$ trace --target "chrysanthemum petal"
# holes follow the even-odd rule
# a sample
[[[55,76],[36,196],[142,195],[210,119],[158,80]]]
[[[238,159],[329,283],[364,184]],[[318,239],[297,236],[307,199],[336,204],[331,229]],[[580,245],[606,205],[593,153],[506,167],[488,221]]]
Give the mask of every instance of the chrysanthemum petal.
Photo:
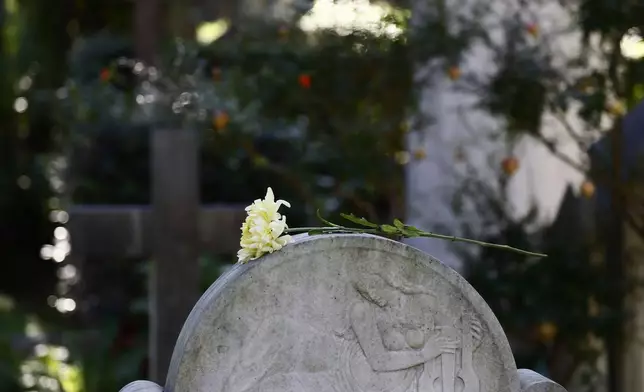
[[[291,236],[283,234],[288,227],[286,223],[286,217],[278,212],[280,206],[290,207],[290,203],[283,200],[275,201],[274,195],[272,190],[269,186],[264,200],[259,199],[254,201],[254,203],[246,207],[247,216],[241,228],[242,235],[240,241],[240,250],[237,255],[239,263],[244,263],[258,258],[267,253],[271,253],[282,248],[292,240]]]

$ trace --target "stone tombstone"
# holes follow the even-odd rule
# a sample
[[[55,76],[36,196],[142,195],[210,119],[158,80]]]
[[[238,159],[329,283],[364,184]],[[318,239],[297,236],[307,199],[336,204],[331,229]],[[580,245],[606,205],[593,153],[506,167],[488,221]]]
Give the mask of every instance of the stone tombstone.
[[[147,381],[136,381],[123,388],[121,392],[498,392],[566,392],[561,386],[529,370],[518,371],[507,339],[498,321],[483,299],[460,275],[423,252],[398,242],[370,235],[303,235],[280,251],[244,265],[237,265],[214,283],[195,305],[182,330],[174,351],[165,388]]]

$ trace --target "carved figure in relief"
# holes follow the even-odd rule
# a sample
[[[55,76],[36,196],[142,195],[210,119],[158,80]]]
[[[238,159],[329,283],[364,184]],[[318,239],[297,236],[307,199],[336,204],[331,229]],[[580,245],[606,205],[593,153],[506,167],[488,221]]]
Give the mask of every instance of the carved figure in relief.
[[[346,326],[341,332],[322,331],[307,323],[289,317],[277,316],[265,319],[245,340],[222,392],[479,392],[479,382],[473,367],[472,356],[481,340],[481,327],[479,321],[467,313],[450,325],[435,325],[436,308],[434,296],[426,287],[414,284],[397,275],[391,276],[376,272],[361,271],[351,277],[350,286],[356,299],[348,302]],[[296,334],[306,339],[295,339]]]
[[[353,357],[347,359],[346,366],[351,372],[350,377],[360,392],[392,391],[411,392],[478,392],[478,380],[472,366],[472,353],[480,341],[481,333],[480,323],[468,315],[464,315],[461,325],[454,327],[434,325],[435,308],[432,293],[424,287],[379,273],[362,273],[359,279],[353,280],[353,286],[363,300],[352,304],[350,314],[351,326],[362,352],[354,350]],[[353,371],[360,363],[360,353],[369,365],[371,372],[363,365],[358,371]],[[398,380],[381,379],[392,372],[398,375]],[[392,385],[382,385],[391,380]]]

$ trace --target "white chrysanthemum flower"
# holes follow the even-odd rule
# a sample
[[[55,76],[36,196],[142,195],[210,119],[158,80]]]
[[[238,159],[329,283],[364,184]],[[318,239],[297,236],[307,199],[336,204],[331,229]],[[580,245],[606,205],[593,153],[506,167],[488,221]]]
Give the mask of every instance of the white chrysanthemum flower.
[[[286,223],[286,217],[282,215],[278,212],[279,207],[283,205],[290,208],[290,204],[283,200],[275,200],[272,189],[269,187],[264,199],[258,199],[252,204],[246,208],[248,215],[241,228],[242,234],[240,242],[241,249],[237,253],[239,263],[244,263],[258,258],[267,253],[271,253],[280,249],[292,240],[291,235],[282,235],[288,227]]]

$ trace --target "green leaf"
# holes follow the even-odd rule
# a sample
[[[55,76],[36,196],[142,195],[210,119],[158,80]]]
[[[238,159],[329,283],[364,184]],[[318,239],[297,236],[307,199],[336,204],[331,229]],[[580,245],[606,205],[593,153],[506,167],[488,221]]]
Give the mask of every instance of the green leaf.
[[[359,225],[371,228],[378,228],[378,225],[374,223],[370,222],[364,218],[359,218],[352,214],[348,214],[340,213],[341,217],[354,223]]]
[[[407,238],[409,238],[420,237],[421,235],[418,231],[410,230],[406,228],[401,230],[403,236]]]
[[[408,238],[421,237],[424,232],[421,230],[413,226],[409,225],[404,225],[402,229],[401,230],[403,236]]]
[[[398,219],[394,219],[394,226],[399,229],[401,229],[401,230],[405,228],[405,226],[402,221],[401,221]]]
[[[329,221],[322,217],[319,208],[316,212],[317,218],[323,223],[331,227],[342,227]]]
[[[384,233],[391,234],[399,234],[400,232],[400,230],[393,226],[389,225],[381,225],[380,228]]]

